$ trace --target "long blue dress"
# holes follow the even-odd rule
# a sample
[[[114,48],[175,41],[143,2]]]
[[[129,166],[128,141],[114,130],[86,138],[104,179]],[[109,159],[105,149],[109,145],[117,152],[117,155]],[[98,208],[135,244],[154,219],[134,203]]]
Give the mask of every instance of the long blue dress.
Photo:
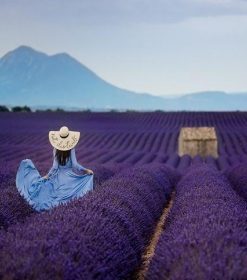
[[[76,161],[75,148],[73,148],[69,159],[64,166],[58,164],[55,154],[55,148],[53,151],[53,164],[48,173],[48,179],[41,176],[30,158],[22,160],[17,171],[16,178],[16,184],[17,188],[20,193],[36,211],[40,211],[47,210],[62,203],[68,202],[72,199],[81,197],[89,191],[93,190],[93,174],[84,174],[80,175],[73,171],[82,171],[86,169]]]

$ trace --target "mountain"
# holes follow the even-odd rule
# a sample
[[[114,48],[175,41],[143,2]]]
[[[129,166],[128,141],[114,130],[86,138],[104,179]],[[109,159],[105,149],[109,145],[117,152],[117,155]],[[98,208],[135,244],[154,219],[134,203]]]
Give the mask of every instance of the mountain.
[[[0,90],[1,104],[38,106],[45,105],[50,106],[91,108],[144,109],[154,109],[158,108],[163,109],[165,99],[147,94],[139,94],[113,86],[102,79],[89,69],[67,54],[63,53],[50,56],[36,51],[29,47],[21,46],[2,57],[0,61]]]
[[[85,66],[66,53],[62,53],[50,56],[26,46],[21,46],[16,49],[9,52],[0,59],[0,105],[6,105],[10,106],[21,105],[19,106],[27,105],[35,108],[52,108],[61,107],[67,109],[71,108],[86,109],[86,108],[103,110],[110,109],[160,110],[187,110],[200,111],[247,110],[247,94],[239,93],[229,94],[224,92],[212,91],[189,94],[174,98],[165,98],[144,93],[137,93],[117,87],[105,81]]]
[[[187,94],[173,101],[171,107],[173,107],[173,110],[179,110],[200,111],[233,111],[237,110],[246,111],[247,109],[247,93],[231,93],[231,94],[220,91],[206,91],[202,92]]]
[[[204,91],[200,92],[185,94],[181,96],[177,97],[166,98],[165,103],[165,110],[174,111],[234,111],[239,110],[243,111],[247,110],[247,93],[228,93],[221,91]]]

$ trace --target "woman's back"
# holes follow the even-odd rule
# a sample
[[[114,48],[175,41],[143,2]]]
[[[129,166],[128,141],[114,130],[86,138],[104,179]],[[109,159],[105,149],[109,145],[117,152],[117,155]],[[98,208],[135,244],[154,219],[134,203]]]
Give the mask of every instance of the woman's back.
[[[65,164],[63,165],[58,162],[58,158],[57,155],[56,150],[54,147],[53,154],[53,163],[52,167],[48,173],[48,177],[49,177],[60,169],[71,168],[77,171],[82,171],[86,170],[86,168],[79,164],[77,161],[75,150],[75,148],[71,149],[70,152],[69,156]]]

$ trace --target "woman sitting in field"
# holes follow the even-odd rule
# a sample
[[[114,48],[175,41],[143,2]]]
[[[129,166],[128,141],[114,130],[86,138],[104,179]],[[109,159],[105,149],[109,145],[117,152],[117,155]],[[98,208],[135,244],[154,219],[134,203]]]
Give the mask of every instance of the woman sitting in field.
[[[77,162],[75,151],[75,147],[79,140],[80,136],[80,132],[74,131],[70,131],[66,126],[62,126],[59,131],[49,131],[49,141],[54,148],[53,153],[53,164],[50,170],[46,176],[41,177],[38,171],[31,160],[29,159],[22,160],[18,169],[16,177],[16,184],[17,188],[21,194],[35,210],[39,211],[46,210],[75,198],[81,197],[89,191],[93,190],[93,171],[85,168]],[[72,170],[82,171],[86,174],[79,175]]]

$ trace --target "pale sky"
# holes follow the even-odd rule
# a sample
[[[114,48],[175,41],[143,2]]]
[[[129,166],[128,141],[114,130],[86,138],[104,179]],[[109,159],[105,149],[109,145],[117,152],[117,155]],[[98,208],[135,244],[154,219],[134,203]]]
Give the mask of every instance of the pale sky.
[[[21,45],[27,45],[48,54],[67,52],[107,81],[117,86],[139,92],[146,92],[157,95],[173,95],[208,90],[223,90],[229,92],[247,92],[247,0],[113,0],[0,0],[0,57],[9,51]]]

